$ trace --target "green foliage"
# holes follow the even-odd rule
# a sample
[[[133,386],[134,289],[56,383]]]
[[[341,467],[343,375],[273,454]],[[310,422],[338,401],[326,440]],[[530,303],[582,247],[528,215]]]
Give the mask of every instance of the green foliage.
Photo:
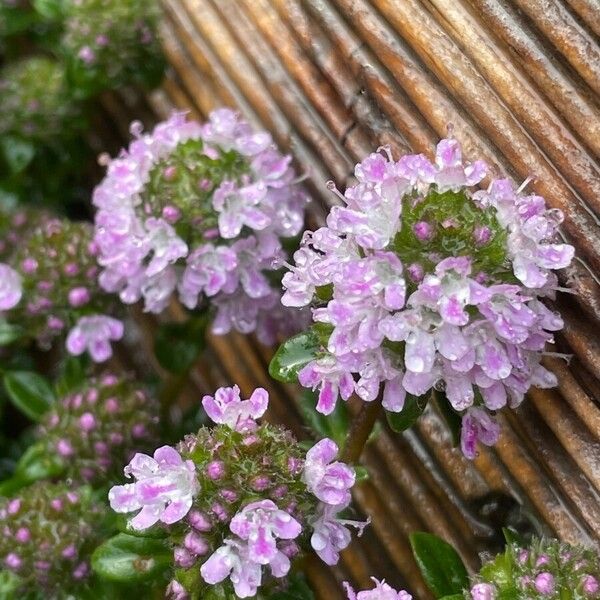
[[[4,387],[12,403],[24,414],[34,421],[39,421],[42,417],[55,401],[56,397],[50,384],[45,378],[35,372],[27,371],[9,371],[4,373],[3,378]]]
[[[170,372],[181,375],[189,371],[205,347],[205,337],[208,320],[208,313],[192,316],[188,321],[181,323],[167,323],[161,324],[156,333],[154,345],[155,355],[161,367]]]
[[[433,398],[440,413],[447,425],[451,434],[453,443],[457,447],[460,443],[460,437],[462,425],[462,418],[452,407],[444,392],[433,390]]]
[[[64,465],[56,456],[47,454],[46,447],[41,441],[29,447],[18,462],[12,477],[0,483],[0,496],[9,496],[36,481],[43,479],[55,477],[61,474],[64,470]]]
[[[421,396],[417,397],[407,393],[406,396],[404,406],[401,412],[397,413],[386,411],[387,420],[393,431],[400,433],[410,428],[414,425],[425,409],[428,403],[429,396]]]
[[[2,319],[0,319],[0,347],[9,345],[22,337],[24,332],[22,327],[14,324],[9,323]]]
[[[297,404],[304,421],[311,429],[317,439],[325,437],[331,438],[337,443],[340,448],[344,445],[348,432],[350,424],[350,418],[346,404],[342,402],[338,402],[335,409],[331,414],[326,416],[320,413],[316,409],[317,400],[314,393],[309,390],[303,390],[297,400]]]
[[[121,583],[137,583],[146,582],[160,577],[172,565],[172,551],[165,542],[157,539],[138,537],[122,533],[120,533],[101,544],[92,554],[92,568],[97,575],[106,580]]]
[[[425,581],[436,598],[442,598],[446,596],[461,595],[463,590],[469,588],[469,581],[467,571],[460,557],[451,545],[438,537],[428,533],[418,532],[410,535],[410,541],[414,557]]]
[[[331,331],[331,327],[323,324],[316,324],[307,330],[290,338],[281,345],[273,357],[269,366],[269,374],[278,381],[286,383],[297,383],[298,372],[309,363],[322,355]]]

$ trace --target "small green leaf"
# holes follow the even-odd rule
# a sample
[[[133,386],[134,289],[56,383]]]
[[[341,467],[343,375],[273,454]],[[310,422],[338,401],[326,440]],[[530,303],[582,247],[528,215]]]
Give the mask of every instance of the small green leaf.
[[[503,535],[507,544],[514,544],[522,548],[527,547],[528,543],[516,530],[510,527],[503,527],[502,530]]]
[[[315,434],[316,439],[326,437],[333,439],[341,448],[345,442],[348,432],[350,420],[347,405],[343,402],[338,402],[335,409],[331,414],[326,416],[318,412],[316,409],[317,400],[316,395],[309,390],[304,390],[297,399],[298,408],[304,421],[311,429]]]
[[[400,433],[408,429],[414,425],[425,409],[429,399],[429,395],[415,396],[407,393],[406,396],[404,406],[401,412],[397,413],[386,411],[386,416],[391,429],[396,432]]]
[[[156,357],[160,365],[166,370],[176,374],[184,374],[191,368],[205,347],[205,334],[208,318],[204,315],[200,317],[195,317],[184,323],[165,323],[160,326],[156,335],[154,348]]]
[[[421,532],[410,534],[410,542],[415,559],[426,583],[437,599],[445,596],[459,594],[469,586],[469,581],[467,571],[460,557],[451,545],[434,535]]]
[[[55,384],[56,393],[59,397],[63,397],[77,389],[85,382],[87,374],[87,367],[89,363],[89,359],[87,353],[79,356],[69,356],[65,358],[61,366],[60,373]]]
[[[20,173],[26,169],[33,159],[35,154],[35,146],[30,142],[15,136],[4,136],[0,138],[0,150],[8,167],[11,174],[15,175]]]
[[[464,594],[451,594],[453,595],[448,595],[441,598],[440,600],[464,600],[465,597]]]
[[[328,330],[322,327],[313,326],[308,330],[294,336],[289,339],[281,345],[271,360],[269,367],[269,374],[276,380],[286,383],[293,383],[297,382],[298,373],[302,368],[315,359],[323,352],[323,348],[327,341],[329,334]]]
[[[63,15],[64,9],[64,0],[33,0],[33,6],[37,13],[46,19],[51,21],[60,19]]]
[[[23,336],[24,332],[23,328],[17,325],[11,324],[4,320],[0,320],[0,347],[8,345],[15,341],[19,339]]]
[[[9,371],[4,374],[3,381],[6,391],[13,404],[27,416],[34,421],[39,421],[40,419],[52,405],[56,399],[51,386],[45,378],[35,372],[27,371]]]
[[[161,575],[172,563],[172,552],[166,543],[156,539],[135,537],[124,533],[120,533],[106,541],[95,550],[92,556],[92,569],[101,577],[110,581],[125,583],[138,583],[153,579]]]
[[[361,483],[368,480],[370,476],[367,468],[363,466],[358,465],[353,467],[356,475],[356,484]]]
[[[448,426],[451,434],[454,446],[458,446],[460,443],[460,437],[462,425],[462,418],[452,407],[444,392],[435,390],[433,393],[433,397],[440,412],[442,417]]]
[[[21,582],[20,578],[12,572],[2,570],[4,571],[0,571],[0,597],[4,600],[17,600],[17,592]]]
[[[38,442],[28,448],[18,462],[12,477],[0,483],[0,496],[9,496],[32,483],[39,480],[58,476],[64,469],[64,464],[54,455],[48,453],[46,445],[42,442]]]

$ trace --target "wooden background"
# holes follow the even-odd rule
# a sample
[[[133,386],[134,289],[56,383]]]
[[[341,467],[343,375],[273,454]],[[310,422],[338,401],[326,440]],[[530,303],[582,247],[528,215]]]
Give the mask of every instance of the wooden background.
[[[309,558],[306,572],[320,600],[344,599],[339,582],[349,580],[365,589],[372,574],[411,591],[415,598],[429,598],[411,555],[406,534],[416,530],[431,530],[456,546],[471,569],[477,566],[479,552],[498,548],[500,527],[518,520],[534,523],[537,530],[566,540],[600,546],[600,362],[598,335],[600,319],[599,155],[600,145],[600,2],[594,0],[170,0],[164,0],[164,45],[171,67],[162,88],[145,98],[132,91],[104,98],[105,122],[100,124],[97,149],[114,149],[127,135],[129,121],[135,117],[150,125],[176,108],[189,110],[192,116],[202,120],[211,109],[223,105],[237,107],[255,126],[270,130],[281,148],[293,154],[313,196],[307,226],[318,227],[336,198],[324,185],[331,178],[343,189],[350,179],[356,162],[382,144],[391,144],[396,156],[409,151],[430,153],[451,122],[469,160],[485,158],[497,174],[508,174],[519,183],[531,174],[536,178],[532,188],[565,213],[564,238],[577,247],[577,260],[561,281],[575,292],[561,295],[557,304],[567,323],[557,340],[557,349],[574,355],[570,363],[551,357],[545,363],[560,377],[558,389],[532,392],[520,410],[502,414],[503,435],[495,450],[483,449],[472,464],[451,446],[448,432],[437,414],[430,410],[414,430],[400,436],[385,429],[363,455],[371,479],[355,489],[356,509],[373,520],[365,536],[351,545],[335,570]],[[286,423],[300,437],[307,435],[293,401],[298,389],[272,383],[265,372],[271,352],[251,338],[235,335],[210,338],[208,351],[196,367],[185,395],[193,403],[219,385],[237,383],[247,392],[260,385],[272,392],[271,420]],[[146,315],[139,321],[152,326]],[[180,317],[176,305],[171,316]]]

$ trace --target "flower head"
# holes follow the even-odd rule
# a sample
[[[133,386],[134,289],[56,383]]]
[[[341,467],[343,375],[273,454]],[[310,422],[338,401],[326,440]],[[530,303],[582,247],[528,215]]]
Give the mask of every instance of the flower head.
[[[340,551],[350,543],[351,536],[347,526],[355,525],[361,532],[366,523],[357,523],[338,518],[350,501],[349,488],[354,481],[353,471],[341,462],[332,462],[337,449],[325,450],[323,444],[309,455],[290,433],[281,427],[255,421],[266,411],[268,398],[266,391],[259,388],[245,401],[240,400],[239,387],[219,389],[214,396],[205,397],[203,404],[217,425],[186,436],[175,448],[165,447],[158,450],[153,457],[137,454],[125,471],[136,476],[136,483],[114,487],[110,493],[111,506],[120,513],[143,509],[130,524],[139,529],[148,527],[160,520],[167,531],[176,569],[170,593],[175,596],[208,594],[209,586],[218,586],[215,594],[235,594],[241,598],[254,596],[264,579],[283,578],[289,573],[292,559],[303,550],[308,550],[309,537],[320,542],[321,555],[330,565],[337,562]],[[175,517],[163,518],[176,502],[183,505]],[[341,505],[324,504],[317,496],[324,496],[328,501],[343,500]],[[157,453],[169,452],[168,462]],[[185,503],[181,502],[183,494],[187,494]]]
[[[204,125],[187,119],[179,112],[147,134],[142,134],[139,124],[131,126],[136,140],[108,165],[107,176],[94,192],[93,201],[97,209],[95,240],[99,247],[100,283],[105,290],[119,294],[122,302],[131,303],[143,299],[146,311],[161,312],[174,292],[188,309],[192,310],[210,301],[217,309],[213,330],[221,335],[233,328],[243,333],[255,331],[265,341],[272,340],[272,327],[285,320],[268,318],[279,303],[280,291],[270,280],[284,256],[281,239],[297,235],[301,228],[306,197],[296,180],[288,158],[278,154],[268,133],[254,131],[230,109],[220,109],[212,113]]]
[[[156,402],[126,376],[106,373],[99,377],[93,378],[55,403],[51,410],[45,415],[39,429],[38,438],[44,443],[47,453],[61,458],[65,468],[64,475],[75,482],[94,484],[111,481],[120,471],[124,462],[130,458],[134,449],[149,449],[157,437],[158,408]]]
[[[397,591],[383,581],[372,578],[376,586],[376,587],[370,590],[361,591],[357,593],[353,589],[346,581],[344,585],[349,600],[412,600],[412,596],[403,590]]]
[[[464,416],[463,451],[472,458],[477,440],[493,445],[498,436],[497,425],[486,412],[519,405],[530,386],[553,387],[557,379],[540,364],[546,343],[553,342],[553,332],[562,328],[562,320],[540,300],[554,295],[558,284],[553,270],[568,266],[573,256],[573,247],[559,242],[556,231],[563,217],[559,210],[547,209],[543,198],[516,190],[508,180],[494,180],[485,192],[472,189],[487,173],[483,162],[463,163],[459,142],[447,138],[438,144],[434,163],[422,155],[409,155],[395,161],[389,152],[372,154],[355,167],[357,183],[342,194],[332,187],[342,202],[331,210],[325,227],[304,234],[300,249],[294,255],[295,263],[283,277],[283,304],[292,307],[311,306],[323,347],[297,375],[301,385],[319,390],[318,410],[326,415],[332,411],[339,396],[346,401],[354,392],[365,401],[374,401],[382,390],[384,407],[391,412],[402,412],[407,394],[421,397],[434,389],[444,392],[453,410]]]
[[[64,13],[64,31],[61,41],[62,51],[71,58],[69,65],[71,82],[77,86],[79,93],[87,96],[105,89],[115,89],[133,81],[148,87],[158,84],[165,67],[157,32],[160,9],[156,0],[106,0],[99,2],[92,0],[79,0],[67,4]]]
[[[547,598],[553,600],[589,599],[600,598],[600,555],[594,550],[561,543],[555,540],[534,540],[530,547],[522,548],[515,544],[510,544],[504,553],[486,563],[476,577],[470,590],[464,595],[471,600],[493,600],[504,597],[508,594],[519,597]]]
[[[41,347],[49,347],[56,337],[66,337],[66,347],[70,354],[78,355],[88,351],[95,362],[103,362],[112,355],[111,342],[120,339],[123,334],[123,324],[118,320],[105,314],[115,306],[111,298],[94,283],[98,271],[95,258],[96,248],[92,241],[92,230],[89,224],[42,217],[33,229],[25,232],[20,244],[15,244],[9,256],[7,265],[0,264],[0,271],[5,274],[0,281],[0,309],[8,322],[19,324]]]
[[[27,488],[25,492],[13,498],[0,500],[0,517],[2,521],[3,533],[0,543],[0,565],[17,576],[17,589],[15,593],[20,597],[59,597],[63,595],[77,596],[86,589],[91,570],[90,561],[91,553],[101,540],[98,524],[104,516],[104,510],[101,505],[93,501],[91,491],[85,488],[71,489],[63,485],[38,482]]]
[[[8,63],[0,72],[0,112],[3,116],[0,126],[0,135],[15,135],[41,144],[56,143],[56,139],[63,139],[77,132],[81,126],[80,109],[69,94],[65,70],[60,62],[41,56],[32,56]]]
[[[132,528],[138,530],[147,529],[159,521],[166,524],[174,523],[184,518],[191,508],[193,500],[199,489],[194,463],[190,460],[184,461],[176,450],[168,445],[155,450],[153,457],[138,453],[125,468],[125,474],[136,479],[135,483],[112,487],[109,493],[110,506],[117,512],[126,513],[142,509],[129,523]]]

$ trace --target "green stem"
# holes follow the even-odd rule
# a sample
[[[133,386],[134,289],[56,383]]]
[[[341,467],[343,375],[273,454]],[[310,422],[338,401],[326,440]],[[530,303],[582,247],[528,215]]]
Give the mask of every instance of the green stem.
[[[371,402],[363,402],[362,406],[352,421],[346,442],[340,457],[341,460],[348,463],[357,463],[361,455],[374,426],[380,415],[382,410],[381,400],[378,398]]]

